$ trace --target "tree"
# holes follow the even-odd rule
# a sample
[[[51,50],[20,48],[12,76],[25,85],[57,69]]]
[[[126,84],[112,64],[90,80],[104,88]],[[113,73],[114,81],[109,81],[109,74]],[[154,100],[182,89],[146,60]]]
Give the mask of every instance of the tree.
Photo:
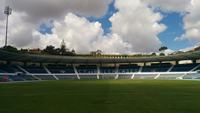
[[[61,55],[65,55],[66,53],[66,48],[65,41],[63,39],[61,43],[60,53]]]
[[[3,47],[3,51],[4,50],[11,52],[18,52],[17,48],[12,46],[7,46]]]
[[[193,51],[199,51],[200,50],[200,46],[196,47]]]
[[[50,45],[46,47],[43,51],[49,54],[54,55],[55,53],[55,47],[51,45]]]
[[[164,46],[160,48],[159,51],[164,51],[168,49],[168,47]]]
[[[75,48],[74,50],[73,48],[71,52],[73,53],[74,56],[76,53]]]
[[[102,50],[97,50],[97,55],[101,55],[103,53]]]
[[[165,54],[164,53],[160,53],[160,56],[165,56]]]
[[[150,55],[155,56],[156,56],[156,53],[153,53]]]

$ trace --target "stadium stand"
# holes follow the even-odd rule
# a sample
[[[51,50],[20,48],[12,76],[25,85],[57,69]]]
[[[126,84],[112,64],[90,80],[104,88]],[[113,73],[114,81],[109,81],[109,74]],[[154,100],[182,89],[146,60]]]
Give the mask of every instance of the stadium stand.
[[[87,74],[79,74],[81,80],[82,79],[85,80],[83,79],[92,80],[96,80],[97,79],[97,75]]]
[[[190,77],[192,79],[200,79],[200,72],[199,71],[196,73],[192,74],[188,74],[182,78],[185,79],[187,77]],[[187,79],[188,79],[189,78],[187,78]]]
[[[182,76],[182,79],[190,80],[193,79],[193,74],[186,74]]]
[[[105,80],[116,79],[117,75],[117,73],[100,73],[99,78],[100,79]]]
[[[22,80],[31,81],[35,81],[39,79],[35,78],[33,77],[35,76],[29,75],[21,74],[23,75],[17,75],[22,78],[24,79]]]
[[[178,78],[184,75],[185,74],[161,74],[159,78],[157,79],[164,80],[173,80],[180,79]]]
[[[51,75],[34,75],[37,77],[41,79],[42,80],[56,80],[56,78],[55,78]]]
[[[30,66],[23,66],[22,68],[29,72],[30,73],[41,73],[39,74],[43,73],[47,73],[45,69],[41,66],[32,65]]]
[[[1,64],[0,67],[0,72],[7,73],[25,73],[19,69],[19,68],[14,65],[9,65]]]
[[[70,66],[65,65],[61,65],[51,64],[52,65],[48,65],[47,68],[50,72],[54,74],[59,73],[75,73],[73,67],[73,66],[68,65]]]
[[[9,80],[14,81],[23,81],[26,80],[22,77],[17,75],[8,75],[9,79]]]
[[[78,65],[80,66],[76,67],[77,71],[79,74],[80,79],[82,79],[85,80],[83,79],[93,80],[97,79],[97,66],[95,65]]]
[[[116,73],[116,67],[112,66],[101,66],[100,69],[100,73]]]
[[[42,55],[35,55],[16,53],[9,52],[0,50],[0,81],[20,81],[53,80],[77,80],[81,79],[86,80],[84,79],[90,80],[103,79],[159,79],[164,80],[187,79],[200,79],[200,64],[195,62],[191,64],[179,64],[176,62],[183,60],[189,60],[193,61],[199,59],[200,59],[200,52],[185,53],[185,54],[157,57],[125,58],[109,58],[87,57],[69,57]],[[140,66],[137,64],[141,63],[151,63],[151,65],[147,66],[148,65]],[[24,65],[31,61],[31,65]],[[172,61],[177,65],[171,64]],[[162,63],[163,62],[169,62],[171,63]],[[160,63],[154,63],[158,61]],[[21,63],[19,64],[15,62]]]
[[[134,79],[155,79],[155,76],[156,78],[157,74],[148,73],[150,74],[136,74],[134,75]]]
[[[132,79],[133,75],[134,74],[119,74],[118,79]]]
[[[130,64],[128,65],[120,65],[118,71],[120,73],[129,73],[138,72],[140,68],[138,65]]]
[[[0,69],[0,73],[6,73],[4,70]]]
[[[56,77],[60,80],[77,80],[78,79],[76,75],[56,75]]]
[[[81,65],[77,67],[76,66],[78,73],[97,73],[97,66],[95,65]]]
[[[150,66],[144,66],[142,70],[142,72],[167,72],[172,65],[168,63],[162,63],[164,64],[161,63],[159,64],[153,64]]]
[[[8,82],[9,81],[9,77],[5,75],[3,77],[1,74],[0,78],[0,82]]]
[[[173,69],[172,68],[171,72],[186,72],[190,71],[197,66],[199,65],[197,64],[177,64],[179,65],[175,65]]]

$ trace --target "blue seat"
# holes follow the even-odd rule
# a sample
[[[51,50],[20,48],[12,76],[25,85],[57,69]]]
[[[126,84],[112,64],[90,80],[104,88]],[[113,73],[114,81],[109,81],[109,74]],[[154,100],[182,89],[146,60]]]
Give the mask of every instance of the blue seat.
[[[142,70],[142,72],[167,72],[170,68],[172,65],[167,63],[165,64],[153,64],[150,66],[144,66]]]
[[[43,67],[37,66],[23,66],[24,69],[30,73],[47,73],[45,69]]]
[[[97,66],[95,65],[81,65],[77,67],[78,74],[79,73],[97,73]]]
[[[118,71],[120,73],[127,73],[138,72],[140,68],[138,65],[120,65]]]
[[[172,68],[171,72],[186,72],[190,71],[195,68],[198,64],[178,64],[180,65],[175,65],[173,69]]]
[[[73,67],[73,66],[59,65],[48,65],[47,67],[51,73],[75,73]]]
[[[100,67],[100,72],[103,73],[115,73],[116,71],[116,67]]]

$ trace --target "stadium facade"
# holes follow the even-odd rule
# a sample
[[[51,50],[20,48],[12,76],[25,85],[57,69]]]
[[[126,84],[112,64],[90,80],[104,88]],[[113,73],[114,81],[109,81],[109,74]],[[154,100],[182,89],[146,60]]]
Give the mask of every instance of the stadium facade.
[[[174,55],[164,56],[140,57],[117,57],[113,56],[107,57],[96,57],[66,56],[41,55],[30,54],[20,53],[14,53],[2,50],[0,50],[0,81],[25,81],[56,80],[82,80],[86,79],[90,80],[109,79],[157,79],[168,80],[185,79],[189,80],[194,79],[200,79],[199,72],[200,68],[200,64],[196,62],[200,59],[200,51],[188,52]],[[183,61],[185,60],[189,60],[193,63],[187,64],[179,64],[179,61]]]

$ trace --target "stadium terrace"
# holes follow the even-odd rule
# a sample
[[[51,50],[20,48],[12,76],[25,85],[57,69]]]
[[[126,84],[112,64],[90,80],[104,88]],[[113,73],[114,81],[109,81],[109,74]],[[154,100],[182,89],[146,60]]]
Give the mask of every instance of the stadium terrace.
[[[166,56],[139,57],[96,57],[92,56],[88,57],[80,56],[66,56],[44,55],[39,55],[23,53],[17,53],[9,52],[4,50],[0,50],[0,59],[1,63],[0,68],[0,75],[1,81],[30,81],[53,80],[86,80],[109,79],[160,79],[164,80],[187,79],[199,79],[200,77],[198,73],[200,68],[198,61],[200,57],[200,51],[196,51]],[[193,63],[179,64],[180,61],[184,61],[189,60]]]

